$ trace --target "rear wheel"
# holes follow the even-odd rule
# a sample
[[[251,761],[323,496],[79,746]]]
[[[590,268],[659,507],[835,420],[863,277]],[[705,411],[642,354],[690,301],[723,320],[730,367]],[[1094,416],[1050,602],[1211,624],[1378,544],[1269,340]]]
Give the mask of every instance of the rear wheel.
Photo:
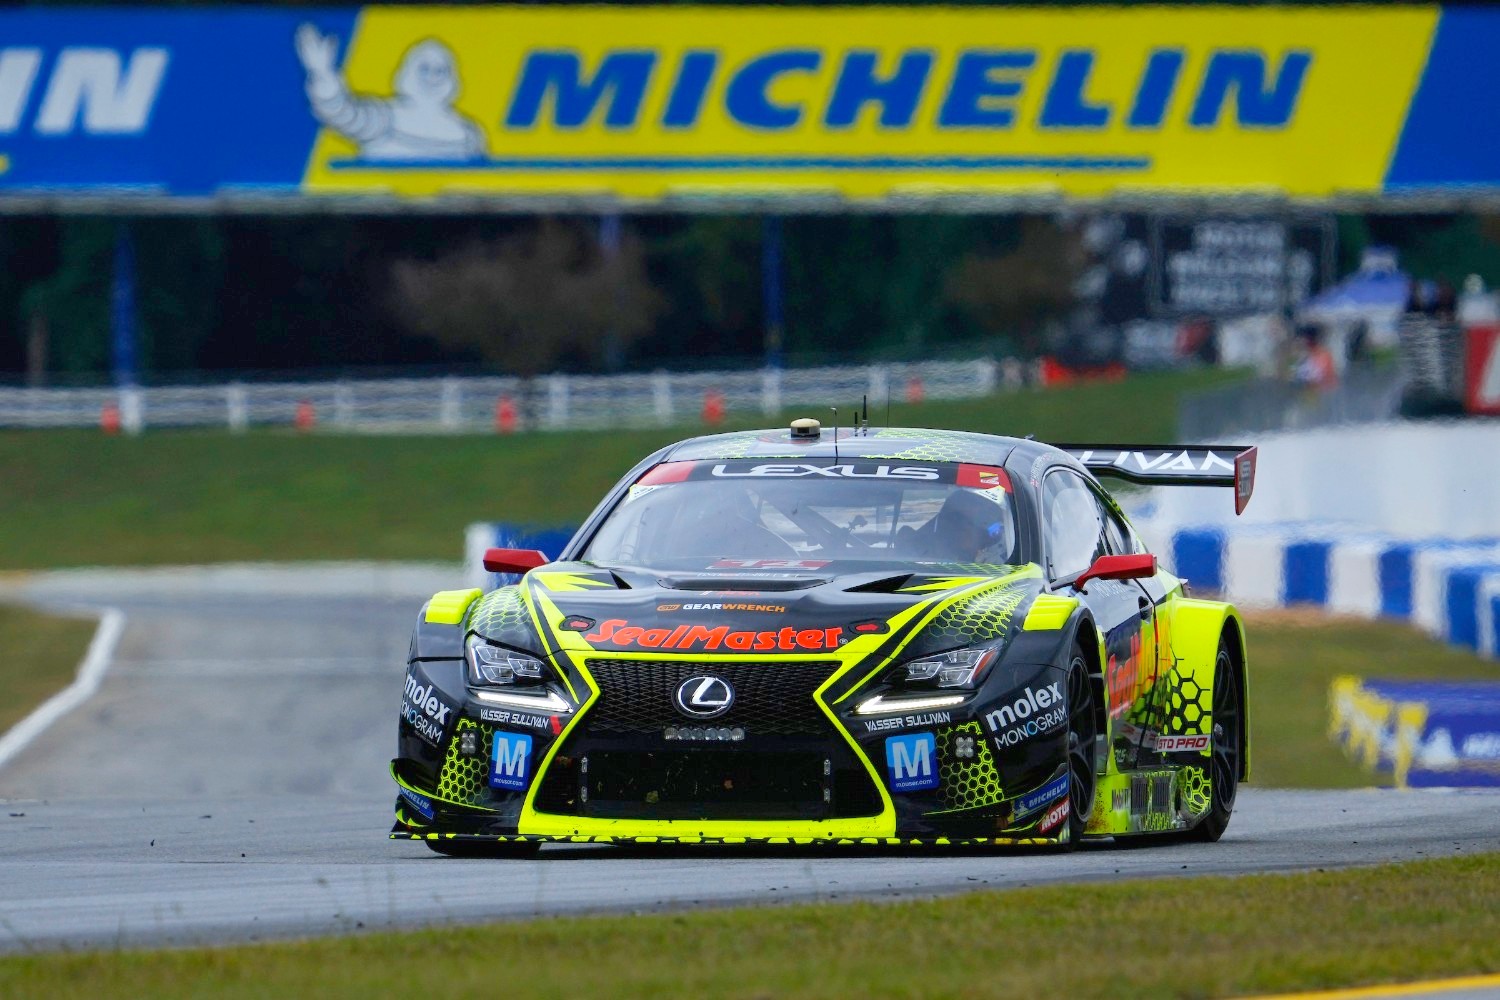
[[[1070,842],[1076,845],[1082,836],[1091,815],[1096,790],[1095,749],[1098,730],[1094,693],[1087,662],[1080,647],[1075,642],[1069,662],[1066,681],[1068,713],[1067,759],[1069,771],[1069,812],[1068,825]]]
[[[1210,842],[1219,840],[1230,821],[1242,766],[1243,732],[1243,709],[1235,663],[1225,644],[1221,640],[1216,659],[1214,678],[1211,753],[1209,772],[1211,783],[1211,806],[1208,814],[1192,832],[1194,839]]]
[[[541,847],[540,842],[528,841],[509,842],[448,839],[424,839],[423,843],[433,852],[449,857],[472,858],[528,858],[536,855]]]

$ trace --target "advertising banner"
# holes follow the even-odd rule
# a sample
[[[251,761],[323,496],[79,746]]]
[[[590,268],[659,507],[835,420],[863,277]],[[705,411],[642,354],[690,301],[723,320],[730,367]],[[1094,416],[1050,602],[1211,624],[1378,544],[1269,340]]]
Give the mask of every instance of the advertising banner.
[[[1489,325],[1470,327],[1464,331],[1465,345],[1465,409],[1470,414],[1495,416],[1500,415],[1500,327]]]
[[[1398,787],[1500,786],[1500,682],[1478,682],[1367,680],[1346,675],[1335,680],[1330,691],[1330,736],[1368,770],[1391,773]]]
[[[0,204],[27,196],[251,199],[280,196],[355,196],[384,199],[612,199],[625,202],[785,196],[863,201],[991,197],[1279,196],[1312,201],[1403,193],[1500,190],[1500,62],[1500,11],[1419,7],[1221,7],[919,8],[439,7],[199,10],[12,9],[0,12]]]

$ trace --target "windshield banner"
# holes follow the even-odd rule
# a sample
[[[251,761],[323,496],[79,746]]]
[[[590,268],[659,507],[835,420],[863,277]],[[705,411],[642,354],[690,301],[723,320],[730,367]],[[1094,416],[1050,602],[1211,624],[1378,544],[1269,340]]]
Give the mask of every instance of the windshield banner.
[[[979,490],[1008,490],[1012,487],[1008,475],[1002,468],[964,463],[914,464],[879,460],[829,461],[825,458],[807,462],[743,459],[720,461],[689,461],[664,463],[647,471],[632,489],[641,490],[678,482],[722,479],[745,480],[798,479],[817,481],[830,480],[869,480],[891,482],[922,482],[952,484]]]
[[[1475,187],[1500,192],[1499,10],[1425,7],[1122,7],[1020,8],[568,7],[564,6],[197,10],[13,9],[0,12],[0,194],[63,197],[137,196],[254,199],[287,195],[520,200],[538,198],[686,204],[716,197],[799,197],[876,202],[906,199],[1259,193],[1318,199]]]

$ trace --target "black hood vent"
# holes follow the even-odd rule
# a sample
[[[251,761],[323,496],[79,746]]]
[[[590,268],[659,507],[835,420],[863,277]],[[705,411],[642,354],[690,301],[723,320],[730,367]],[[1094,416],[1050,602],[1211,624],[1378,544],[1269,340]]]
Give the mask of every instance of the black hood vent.
[[[827,578],[808,577],[804,578],[757,578],[749,576],[732,576],[718,577],[695,576],[691,577],[663,577],[658,580],[660,586],[666,589],[690,591],[739,592],[782,592],[806,590],[821,586],[829,582]]]

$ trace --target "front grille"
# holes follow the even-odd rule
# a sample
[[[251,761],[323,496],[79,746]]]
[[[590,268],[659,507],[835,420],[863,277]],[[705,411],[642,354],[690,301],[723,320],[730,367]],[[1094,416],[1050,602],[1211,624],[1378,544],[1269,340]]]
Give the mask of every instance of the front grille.
[[[710,674],[725,678],[735,690],[735,701],[728,713],[711,721],[714,726],[741,727],[750,735],[834,736],[827,719],[814,700],[814,693],[839,666],[831,661],[748,662],[642,661],[590,659],[588,669],[602,690],[599,700],[590,710],[587,720],[591,732],[600,735],[660,734],[665,725],[681,725],[685,720],[674,707],[673,698],[679,686],[691,677]]]
[[[542,777],[534,805],[539,811],[568,815],[654,819],[810,819],[878,815],[882,801],[866,771],[813,696],[839,666],[836,661],[731,662],[590,659],[587,666],[601,693],[575,727]],[[725,678],[735,690],[735,702],[728,712],[703,725],[744,729],[744,740],[731,743],[679,743],[664,740],[665,728],[693,724],[674,707],[674,694],[689,677],[711,674]]]
[[[738,819],[816,819],[826,815],[825,760],[823,753],[791,752],[741,753],[722,749],[654,752],[597,752],[589,755],[586,782],[591,813],[605,818],[647,815],[663,819],[733,818]]]

